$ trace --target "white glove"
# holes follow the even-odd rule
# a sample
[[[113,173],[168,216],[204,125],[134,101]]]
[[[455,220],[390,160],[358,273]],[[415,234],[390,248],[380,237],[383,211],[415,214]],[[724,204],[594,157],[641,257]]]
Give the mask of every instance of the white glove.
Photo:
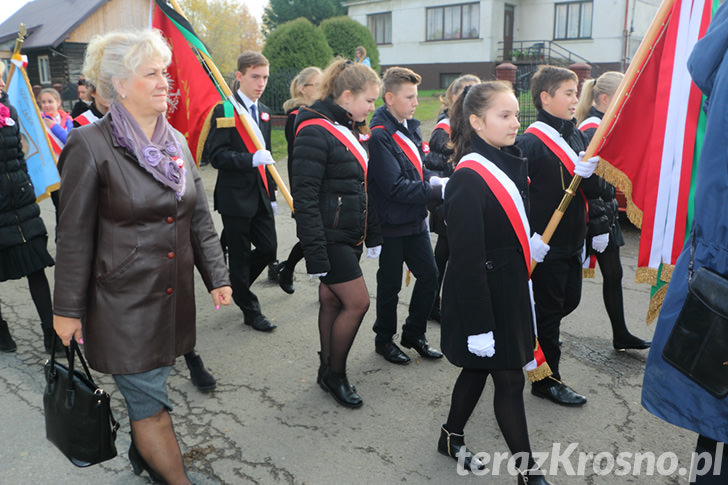
[[[592,238],[592,248],[600,253],[604,252],[608,245],[609,239],[609,233],[603,233],[605,234],[600,234]]]
[[[325,277],[328,273],[326,272],[322,272],[324,273],[309,274],[309,278],[312,279],[321,277]]]
[[[430,185],[434,187],[438,186],[442,187],[441,191],[441,195],[444,199],[444,197],[446,186],[449,180],[449,177],[442,177],[432,176],[429,180]]]
[[[383,246],[379,245],[367,249],[367,252],[366,257],[370,259],[375,259],[379,257],[381,253],[381,249],[382,247]]]
[[[596,168],[599,158],[598,156],[590,158],[584,162],[583,158],[586,152],[579,152],[579,158],[575,164],[574,174],[582,177],[583,178],[589,178],[593,173]]]
[[[253,167],[257,167],[261,165],[270,165],[276,163],[271,154],[268,150],[262,149],[257,151],[253,155],[253,159],[252,163]]]
[[[274,216],[277,216],[278,210],[278,205],[276,201],[271,201],[271,206],[273,213]]]
[[[531,255],[532,259],[539,263],[543,262],[544,259],[551,247],[543,241],[541,235],[535,232],[531,237],[529,243]]]
[[[493,333],[492,331],[486,333],[469,336],[467,340],[468,350],[472,353],[480,357],[492,357],[495,353],[494,347],[495,343]]]

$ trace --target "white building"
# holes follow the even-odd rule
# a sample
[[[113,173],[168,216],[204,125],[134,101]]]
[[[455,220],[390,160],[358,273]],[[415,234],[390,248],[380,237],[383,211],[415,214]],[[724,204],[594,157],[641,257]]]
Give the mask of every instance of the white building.
[[[473,73],[485,78],[495,78],[495,65],[507,59],[517,64],[552,62],[567,64],[574,62],[587,62],[593,66],[595,73],[610,69],[622,69],[636,50],[658,7],[661,0],[482,0],[478,1],[456,0],[353,0],[344,2],[350,17],[369,27],[378,45],[382,70],[394,64],[409,67],[422,75],[424,89],[446,87],[453,78],[464,73]]]

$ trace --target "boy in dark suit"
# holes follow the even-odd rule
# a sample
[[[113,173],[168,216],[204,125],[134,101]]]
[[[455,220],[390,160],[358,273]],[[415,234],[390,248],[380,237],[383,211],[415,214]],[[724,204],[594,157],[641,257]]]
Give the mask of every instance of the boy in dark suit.
[[[369,193],[379,217],[383,238],[377,281],[376,320],[374,326],[376,351],[388,361],[397,364],[407,364],[411,360],[392,340],[397,328],[397,315],[398,295],[401,289],[403,262],[416,278],[409,307],[409,315],[402,329],[401,344],[407,348],[413,348],[425,359],[440,359],[442,354],[430,346],[425,336],[427,319],[432,309],[437,289],[437,269],[426,223],[428,202],[442,199],[443,180],[430,174],[423,166],[425,151],[419,128],[420,122],[412,117],[418,104],[417,95],[421,77],[409,69],[401,67],[391,67],[383,75],[384,106],[377,109],[370,123],[372,132],[369,144],[370,156],[368,175]]]
[[[270,110],[258,100],[265,90],[269,75],[269,62],[262,54],[246,51],[238,57],[236,77],[238,88],[234,93],[235,101],[246,110],[260,129],[266,149],[256,150],[249,139],[243,139],[235,126],[235,114],[231,104],[227,102],[217,106],[214,111],[206,149],[211,165],[219,170],[214,193],[214,207],[221,214],[224,227],[222,237],[223,246],[227,245],[230,274],[234,300],[244,313],[244,323],[260,331],[270,331],[276,328],[262,313],[257,296],[249,288],[266,266],[274,261],[277,247],[274,218],[277,208],[275,200],[275,187],[264,166],[275,163],[270,152],[271,138]]]
[[[586,403],[586,398],[575,392],[561,381],[559,366],[561,353],[559,345],[560,322],[578,306],[581,297],[582,273],[582,255],[587,225],[587,200],[599,194],[598,176],[591,177],[599,157],[583,160],[583,153],[588,144],[586,137],[576,127],[574,115],[577,103],[577,76],[572,70],[554,66],[542,66],[533,77],[531,84],[533,102],[538,111],[537,120],[515,141],[528,161],[530,204],[530,229],[541,235],[574,175],[584,177],[580,187],[564,214],[560,224],[549,242],[550,250],[542,262],[537,265],[532,275],[539,343],[554,376],[532,383],[532,394],[565,406],[579,406]],[[593,235],[608,232],[607,220],[595,212],[593,222],[603,226],[593,228]]]

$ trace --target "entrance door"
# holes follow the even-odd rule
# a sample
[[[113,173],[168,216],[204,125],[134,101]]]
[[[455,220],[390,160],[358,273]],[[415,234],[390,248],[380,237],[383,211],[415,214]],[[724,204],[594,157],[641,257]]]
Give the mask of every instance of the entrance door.
[[[503,59],[505,60],[512,59],[513,40],[514,14],[515,6],[511,4],[505,4],[504,9],[504,17],[503,40]]]

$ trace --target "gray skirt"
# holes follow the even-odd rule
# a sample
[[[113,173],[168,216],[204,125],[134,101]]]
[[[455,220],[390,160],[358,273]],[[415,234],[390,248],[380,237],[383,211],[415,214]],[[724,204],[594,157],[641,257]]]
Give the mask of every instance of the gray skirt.
[[[121,374],[113,375],[116,384],[126,402],[129,417],[130,421],[138,421],[152,416],[164,408],[171,412],[172,406],[168,397],[166,383],[172,368],[170,365],[145,372],[134,374]]]

